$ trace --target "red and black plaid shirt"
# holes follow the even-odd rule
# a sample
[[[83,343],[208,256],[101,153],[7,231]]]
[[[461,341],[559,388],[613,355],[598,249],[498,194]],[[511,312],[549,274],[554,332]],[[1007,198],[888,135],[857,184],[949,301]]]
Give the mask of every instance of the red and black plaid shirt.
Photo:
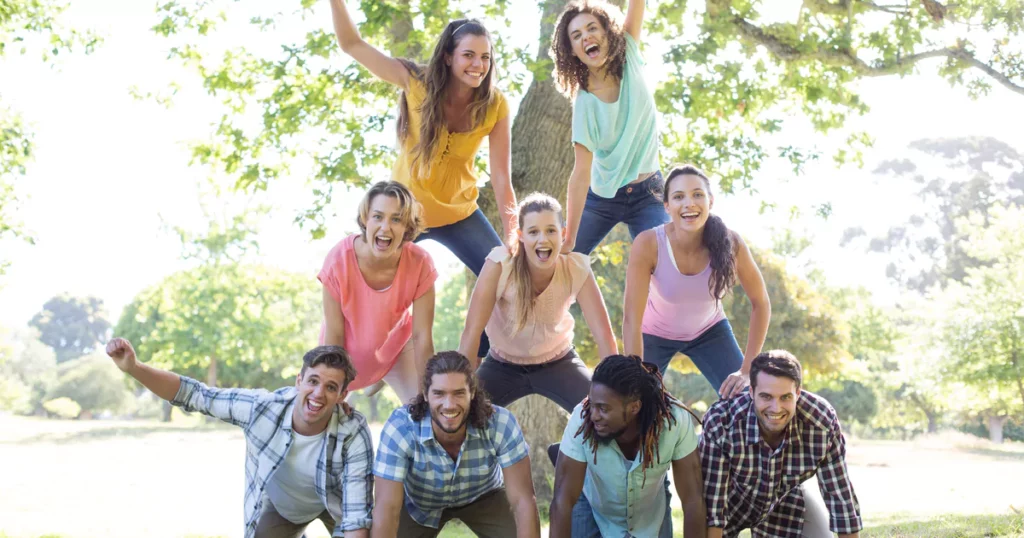
[[[816,474],[823,497],[829,509],[831,531],[839,533],[858,533],[862,527],[857,499],[847,475],[845,460],[845,442],[836,413],[827,400],[803,390],[797,402],[796,413],[778,449],[772,449],[762,439],[750,391],[739,396],[714,403],[704,417],[703,432],[699,447],[705,484],[704,489],[708,513],[707,526],[723,528],[724,537],[736,537],[743,528],[750,528],[753,537],[801,538],[805,502],[799,485]]]

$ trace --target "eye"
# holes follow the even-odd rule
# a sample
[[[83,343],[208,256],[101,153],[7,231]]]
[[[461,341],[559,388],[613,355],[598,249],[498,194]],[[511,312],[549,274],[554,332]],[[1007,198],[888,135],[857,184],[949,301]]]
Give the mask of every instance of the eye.
[[[401,221],[401,219],[397,217],[393,217],[395,218],[392,218],[392,222],[396,223],[400,223]]]
[[[699,192],[694,194],[694,197],[699,198],[703,198],[704,196],[704,194]]]

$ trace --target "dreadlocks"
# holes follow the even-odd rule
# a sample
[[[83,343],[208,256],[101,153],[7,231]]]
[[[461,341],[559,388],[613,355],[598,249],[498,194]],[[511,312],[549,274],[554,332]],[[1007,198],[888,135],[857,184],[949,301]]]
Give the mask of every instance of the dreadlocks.
[[[658,440],[663,430],[675,424],[676,420],[672,413],[672,406],[686,407],[665,390],[662,378],[658,369],[654,364],[642,362],[641,358],[635,355],[610,355],[598,365],[593,374],[592,383],[604,385],[623,397],[628,402],[640,399],[641,407],[636,419],[639,430],[643,462],[644,482],[646,478],[646,469],[653,466],[659,457]],[[583,400],[582,413],[583,423],[574,435],[583,434],[584,442],[590,441],[596,464],[598,445],[593,425],[590,419],[590,397]]]

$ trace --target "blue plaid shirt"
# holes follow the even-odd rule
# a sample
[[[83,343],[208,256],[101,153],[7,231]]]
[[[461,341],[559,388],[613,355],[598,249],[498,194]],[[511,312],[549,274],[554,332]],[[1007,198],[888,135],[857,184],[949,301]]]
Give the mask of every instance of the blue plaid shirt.
[[[494,405],[494,412],[483,431],[468,424],[466,437],[456,462],[435,439],[429,414],[419,421],[412,420],[407,408],[403,406],[394,411],[383,428],[373,471],[377,477],[404,483],[405,507],[412,518],[421,525],[438,529],[443,509],[468,505],[483,495],[504,486],[502,469],[509,467],[528,456],[529,450],[522,432],[514,416],[506,409]]]
[[[182,376],[179,391],[171,403],[187,411],[203,413],[243,428],[246,441],[246,486],[244,498],[245,538],[253,538],[262,509],[264,488],[283,461],[293,441],[292,414],[297,392],[294,387],[281,388],[273,392],[249,389],[223,389],[211,388],[195,380]],[[341,537],[347,531],[370,528],[371,521],[373,476],[369,470],[373,455],[369,428],[363,416],[354,410],[351,416],[345,416],[340,407],[336,406],[328,425],[320,451],[315,479],[315,490],[336,523],[332,536]]]

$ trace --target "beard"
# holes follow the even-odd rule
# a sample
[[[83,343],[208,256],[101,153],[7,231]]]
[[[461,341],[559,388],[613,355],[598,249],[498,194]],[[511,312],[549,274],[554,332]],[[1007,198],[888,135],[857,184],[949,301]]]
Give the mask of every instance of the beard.
[[[613,431],[606,435],[599,435],[595,429],[594,434],[594,438],[598,443],[603,444],[607,444],[614,440],[618,439],[624,432],[628,428],[624,427],[617,430]]]
[[[465,426],[469,419],[469,415],[468,410],[463,410],[462,415],[463,417],[456,427],[452,429],[445,427],[443,423],[437,418],[440,412],[432,409],[430,415],[433,423],[442,431],[448,434],[454,434],[461,430]]]

